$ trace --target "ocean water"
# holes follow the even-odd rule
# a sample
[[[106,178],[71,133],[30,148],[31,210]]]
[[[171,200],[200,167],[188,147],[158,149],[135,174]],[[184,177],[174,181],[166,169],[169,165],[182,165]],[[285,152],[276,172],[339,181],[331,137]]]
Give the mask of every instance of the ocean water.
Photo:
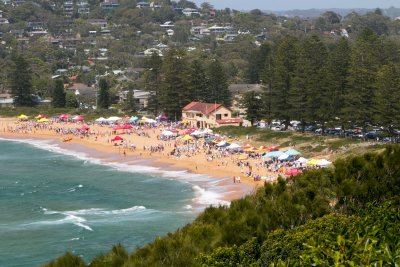
[[[208,190],[202,187],[200,181],[210,187],[216,182],[212,178],[180,171],[168,171],[140,164],[140,161],[133,165],[90,159],[82,153],[67,151],[48,141],[25,140],[23,142],[0,139],[0,267],[20,266],[39,266],[61,255],[66,251],[71,251],[89,261],[95,256],[108,251],[115,244],[122,243],[129,251],[152,241],[158,235],[164,235],[192,221],[200,209],[207,205],[222,203],[219,199],[221,192]]]

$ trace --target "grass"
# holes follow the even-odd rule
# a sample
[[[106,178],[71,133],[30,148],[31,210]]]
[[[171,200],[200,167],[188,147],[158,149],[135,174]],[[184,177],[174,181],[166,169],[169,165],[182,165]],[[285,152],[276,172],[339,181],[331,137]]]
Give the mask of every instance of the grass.
[[[222,126],[224,127],[215,128],[211,129],[215,132],[221,133],[228,136],[236,136],[238,137],[246,135],[255,135],[259,133],[259,129],[254,127],[248,127],[228,126]]]
[[[334,151],[338,150],[343,147],[353,144],[361,143],[360,142],[359,140],[355,140],[344,138],[342,139],[340,139],[328,142],[328,147],[329,149]]]

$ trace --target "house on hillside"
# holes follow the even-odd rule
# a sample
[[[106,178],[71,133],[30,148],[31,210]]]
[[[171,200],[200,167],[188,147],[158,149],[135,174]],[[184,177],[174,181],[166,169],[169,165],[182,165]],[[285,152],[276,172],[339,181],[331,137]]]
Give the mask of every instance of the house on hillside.
[[[242,125],[242,118],[232,118],[232,111],[228,108],[221,104],[204,103],[196,102],[191,102],[182,109],[182,121],[187,122],[191,127],[205,128],[218,127],[227,125],[238,126]]]

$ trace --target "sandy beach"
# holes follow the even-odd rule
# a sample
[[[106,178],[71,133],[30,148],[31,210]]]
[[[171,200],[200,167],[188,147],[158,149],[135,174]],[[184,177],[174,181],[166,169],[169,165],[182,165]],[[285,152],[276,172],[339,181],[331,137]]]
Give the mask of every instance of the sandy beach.
[[[90,125],[91,134],[84,136],[78,136],[70,134],[57,133],[54,129],[68,129],[80,127],[81,125],[74,123],[63,123],[53,122],[49,125],[45,127],[28,130],[12,130],[18,128],[20,124],[17,123],[15,118],[0,118],[0,137],[8,139],[43,139],[48,140],[64,149],[84,153],[94,158],[100,158],[105,161],[117,161],[129,164],[140,159],[145,160],[146,164],[159,168],[164,168],[174,170],[186,170],[192,173],[205,174],[216,178],[216,182],[215,186],[218,186],[220,191],[225,191],[224,200],[229,201],[240,198],[254,191],[258,187],[263,185],[264,181],[255,181],[251,178],[243,175],[243,168],[238,166],[228,159],[220,159],[210,160],[201,152],[192,154],[188,156],[183,155],[178,158],[170,155],[170,153],[174,148],[174,143],[171,141],[163,141],[158,139],[161,130],[156,128],[144,129],[144,135],[138,135],[128,131],[119,131],[115,134],[109,126]],[[165,150],[156,152],[149,151],[149,147],[154,147],[162,144]],[[123,143],[110,141],[116,134],[124,139]],[[234,181],[233,177],[240,177],[240,183]],[[66,138],[69,142],[63,142]],[[179,176],[175,179],[179,180]]]

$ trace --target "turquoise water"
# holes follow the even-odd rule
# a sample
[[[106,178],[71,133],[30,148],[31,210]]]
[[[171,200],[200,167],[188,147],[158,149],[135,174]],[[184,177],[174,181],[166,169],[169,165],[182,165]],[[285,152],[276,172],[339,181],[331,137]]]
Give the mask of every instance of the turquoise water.
[[[174,172],[161,175],[161,171],[156,175],[120,171],[118,168],[91,163],[91,161],[37,148],[29,144],[0,140],[0,266],[39,266],[62,254],[67,250],[83,257],[87,261],[100,253],[108,251],[112,245],[121,243],[130,251],[153,240],[158,235],[165,235],[193,220],[197,213],[191,208],[195,199],[201,199],[193,183],[181,182],[165,178],[174,175]],[[38,147],[53,147],[46,143],[38,143]],[[197,186],[203,196],[207,196],[207,192]]]

